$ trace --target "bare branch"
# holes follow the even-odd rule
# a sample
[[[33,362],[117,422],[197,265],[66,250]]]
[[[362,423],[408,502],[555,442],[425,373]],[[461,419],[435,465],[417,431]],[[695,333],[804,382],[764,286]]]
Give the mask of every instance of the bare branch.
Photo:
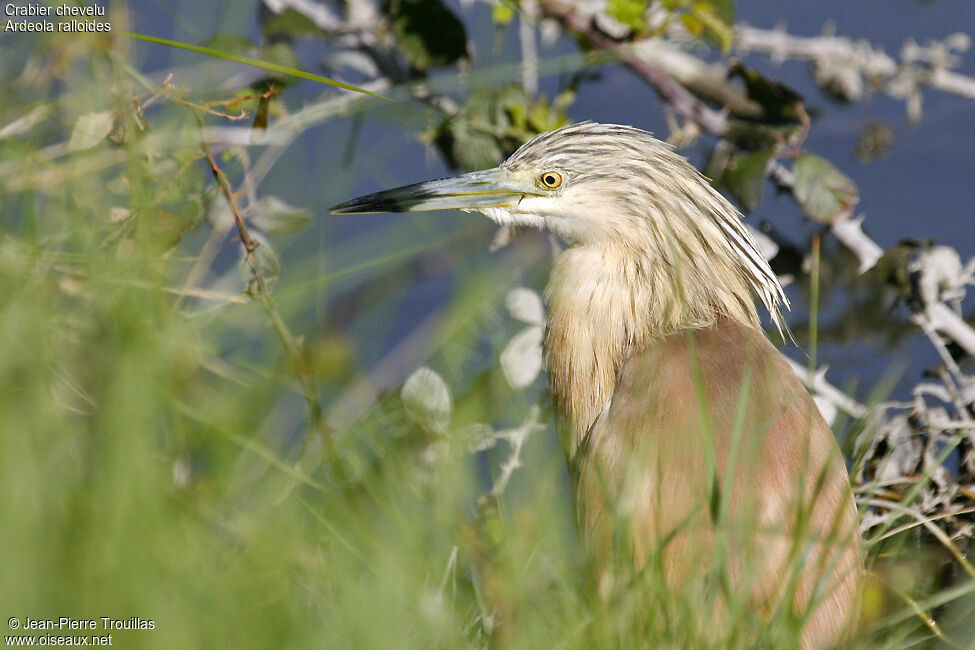
[[[827,369],[825,366],[813,373],[806,367],[787,357],[784,357],[801,381],[810,389],[814,391],[815,395],[824,399],[849,415],[858,419],[868,415],[868,408],[850,397],[828,382],[825,377]]]
[[[629,47],[622,47],[624,42],[605,33],[595,24],[591,15],[584,14],[573,5],[551,0],[540,0],[539,5],[544,16],[556,19],[572,31],[585,36],[594,49],[615,51],[630,69],[650,84],[661,98],[672,107],[681,116],[700,125],[705,131],[717,135],[724,135],[728,129],[728,120],[725,112],[714,110],[696,97],[672,77],[663,69],[640,58],[637,51]]]
[[[950,70],[961,62],[955,53],[967,51],[971,44],[970,38],[964,33],[952,34],[939,41],[932,41],[922,46],[911,40],[906,41],[897,60],[880,48],[863,41],[834,35],[831,25],[826,27],[823,34],[813,37],[802,37],[789,34],[782,28],[767,30],[740,25],[736,31],[736,49],[743,54],[758,52],[770,56],[774,61],[803,60],[811,62],[817,82],[832,92],[852,101],[862,99],[866,85],[906,102],[910,119],[915,122],[921,118],[921,93],[926,87],[975,100],[975,79]]]
[[[250,233],[242,216],[229,180],[217,163],[206,140],[201,140],[201,149],[215,179],[233,215],[240,239],[246,251],[246,260],[255,281],[255,294],[259,299],[285,349],[294,369],[308,407],[313,427],[320,432],[325,443],[329,432],[322,422],[322,410],[316,389],[305,371],[300,348],[281,316],[270,296],[264,274],[255,256],[258,243]],[[200,116],[201,129],[204,124]]]

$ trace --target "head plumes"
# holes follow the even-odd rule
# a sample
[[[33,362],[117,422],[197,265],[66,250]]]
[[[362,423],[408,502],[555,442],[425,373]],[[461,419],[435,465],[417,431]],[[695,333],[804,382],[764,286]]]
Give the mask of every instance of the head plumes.
[[[655,289],[659,298],[663,293],[661,273],[666,275],[673,288],[673,300],[686,303],[673,327],[704,325],[719,314],[757,323],[752,294],[758,297],[781,332],[787,329],[778,306],[789,304],[784,292],[738,212],[691,164],[649,133],[633,127],[585,122],[539,135],[515,152],[501,167],[513,174],[540,176],[548,172],[560,175],[560,186],[548,196],[527,197],[515,206],[485,212],[500,222],[549,227],[581,245],[613,248],[648,265],[647,276],[657,279]]]

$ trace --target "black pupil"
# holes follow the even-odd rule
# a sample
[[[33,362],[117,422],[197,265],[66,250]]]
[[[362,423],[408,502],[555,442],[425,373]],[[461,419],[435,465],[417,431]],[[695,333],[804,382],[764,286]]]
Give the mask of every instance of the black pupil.
[[[557,183],[555,176],[551,174],[548,174],[543,177],[544,184],[549,185],[553,185]]]

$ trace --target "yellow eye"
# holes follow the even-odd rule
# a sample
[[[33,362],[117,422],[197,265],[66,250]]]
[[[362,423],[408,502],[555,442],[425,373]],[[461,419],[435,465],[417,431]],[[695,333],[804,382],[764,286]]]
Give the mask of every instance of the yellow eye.
[[[558,188],[562,183],[563,179],[560,173],[553,171],[544,171],[540,177],[540,183],[545,187],[551,189]]]

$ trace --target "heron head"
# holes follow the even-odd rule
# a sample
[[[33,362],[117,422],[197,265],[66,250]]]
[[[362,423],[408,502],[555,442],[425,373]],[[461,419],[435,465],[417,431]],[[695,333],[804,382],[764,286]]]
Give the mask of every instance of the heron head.
[[[481,212],[501,225],[528,226],[552,230],[573,241],[588,241],[619,232],[628,225],[643,223],[655,212],[654,201],[669,195],[662,189],[674,189],[674,174],[683,173],[692,182],[699,176],[695,170],[649,133],[632,127],[584,122],[542,134],[525,144],[498,167],[453,177],[414,184],[363,196],[335,206],[332,211],[337,214],[424,211],[450,209]]]
[[[669,290],[702,314],[733,313],[742,308],[757,322],[750,294],[758,295],[781,330],[785,326],[777,305],[789,305],[782,288],[737,211],[691,164],[649,133],[633,127],[584,122],[544,133],[527,142],[497,168],[396,188],[357,198],[333,207],[335,214],[422,211],[445,209],[480,211],[501,225],[529,226],[551,230],[575,243],[608,248],[646,268],[671,270],[670,285],[681,284],[681,291]],[[663,284],[656,295],[661,296],[668,290]]]

